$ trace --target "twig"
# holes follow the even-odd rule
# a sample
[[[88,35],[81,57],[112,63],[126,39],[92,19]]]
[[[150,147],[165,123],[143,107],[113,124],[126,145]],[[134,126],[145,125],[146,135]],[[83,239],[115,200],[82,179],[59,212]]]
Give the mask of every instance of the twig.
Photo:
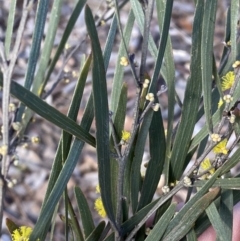
[[[144,27],[143,38],[142,51],[140,69],[140,83],[143,83],[144,81],[146,69],[146,62],[148,50],[148,46],[150,29],[150,25],[153,13],[154,3],[155,2],[154,0],[150,0],[148,4],[146,3],[145,9],[146,9],[144,17]]]
[[[62,80],[61,76],[64,69],[67,63],[70,59],[72,56],[76,51],[82,44],[85,41],[86,37],[72,50],[64,61],[60,69],[56,78],[56,80],[53,84],[51,88],[44,94],[43,94],[42,98],[44,99],[48,97],[53,91],[61,80]]]
[[[144,117],[148,111],[150,108],[151,110],[152,105],[153,107],[154,100],[152,101],[150,101],[147,106],[142,113],[139,119],[139,125],[141,123]]]
[[[120,20],[119,8],[118,5],[117,0],[114,0],[115,4],[115,9],[117,20],[119,30],[121,38],[121,39],[123,42],[124,47],[126,52],[127,58],[130,65],[131,71],[134,78],[135,82],[138,87],[140,87],[139,79],[138,78],[136,73],[134,61],[131,60],[129,55],[128,52],[126,43],[123,33]]]
[[[189,169],[185,175],[185,176],[189,177],[192,173],[201,163],[211,150],[223,140],[230,134],[228,132],[226,135],[222,136],[220,141],[219,142],[215,142],[211,141],[202,154],[195,162],[191,168]]]
[[[8,157],[9,141],[9,132],[8,134],[9,126],[9,111],[8,113],[9,103],[10,89],[11,81],[13,70],[14,69],[18,54],[24,30],[25,24],[27,19],[29,8],[28,3],[30,3],[26,0],[24,0],[23,7],[23,11],[22,16],[18,30],[15,43],[13,49],[9,65],[4,64],[5,61],[6,63],[6,59],[4,60],[5,53],[4,52],[0,55],[3,59],[3,89],[2,110],[3,114],[2,112],[3,131],[2,135],[3,135],[2,139],[3,139],[2,143],[3,147],[5,147],[6,151],[5,155],[3,155],[2,159],[1,178],[0,183],[1,181],[0,190],[0,234],[1,232],[2,227],[3,209],[3,199],[5,191],[5,186],[4,179],[6,178],[9,165],[10,162]]]
[[[125,6],[125,4],[129,2],[129,0],[125,0],[121,2],[118,6],[119,10]],[[106,23],[110,18],[111,20],[114,15],[115,11],[113,13],[109,15],[106,19],[103,19]]]
[[[10,87],[13,70],[14,69],[18,54],[19,49],[21,42],[24,29],[28,14],[29,8],[28,10],[27,0],[25,0],[23,4],[23,11],[22,16],[18,30],[15,43],[14,46],[11,56],[10,62],[8,67],[3,72],[3,97],[2,104],[3,118],[2,116],[3,122],[3,142],[3,146],[6,146],[8,151],[9,141],[9,136],[8,132],[9,126],[9,115],[8,111],[9,105]],[[1,172],[4,177],[5,178],[6,178],[8,167],[8,162],[7,155],[3,155],[2,164],[2,168]]]

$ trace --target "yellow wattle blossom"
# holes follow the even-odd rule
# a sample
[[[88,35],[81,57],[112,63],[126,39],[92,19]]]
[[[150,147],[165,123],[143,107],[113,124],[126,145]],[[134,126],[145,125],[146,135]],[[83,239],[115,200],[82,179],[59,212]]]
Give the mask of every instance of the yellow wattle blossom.
[[[32,232],[32,228],[26,226],[22,226],[17,229],[13,231],[12,236],[12,241],[28,241],[30,236]]]
[[[127,143],[129,140],[131,136],[131,133],[127,131],[124,131],[123,129],[122,134],[121,141],[125,143]]]
[[[200,165],[200,166],[204,171],[208,170],[209,172],[209,173],[213,174],[215,172],[215,168],[211,168],[212,166],[209,158],[205,158],[204,160]]]
[[[200,179],[205,180],[205,179],[209,179],[210,178],[213,173],[214,175],[215,169],[216,168],[211,168],[212,166],[209,158],[206,158],[200,165],[200,172],[199,172],[200,174],[205,171],[207,171],[211,174],[210,175],[207,173],[201,176]]]
[[[125,57],[121,57],[120,61],[120,65],[124,66],[125,67],[129,64],[128,59]]]
[[[183,180],[185,186],[188,187],[192,185],[192,183],[191,179],[187,176],[185,176]]]
[[[143,84],[143,88],[147,88],[150,82],[148,79],[145,79]]]
[[[235,68],[239,67],[240,65],[240,61],[238,60],[237,60],[233,63],[232,67]]]
[[[101,185],[97,184],[96,189],[96,193],[100,193],[100,186]]]
[[[232,96],[228,94],[229,95],[224,95],[223,99],[226,103],[230,103],[233,99],[233,97]]]
[[[224,103],[222,99],[223,98],[220,98],[218,104],[218,108],[220,108],[223,104]]]
[[[161,104],[158,103],[154,104],[154,106],[152,106],[153,111],[157,112],[159,110],[160,106],[160,105]]]
[[[231,46],[231,40],[229,40],[226,44],[227,46]]]
[[[225,139],[223,140],[213,148],[213,152],[216,154],[227,154],[228,152],[228,150],[226,148],[227,143],[227,139]]]
[[[145,99],[153,102],[154,100],[154,94],[152,93],[148,93],[145,98],[147,98]]]
[[[97,198],[94,204],[94,207],[95,209],[101,217],[104,217],[102,218],[106,217],[106,212],[104,207],[103,204],[101,197],[100,197],[98,198]]]
[[[219,142],[221,140],[221,136],[218,134],[216,133],[214,133],[210,135],[211,138],[213,142]]]
[[[235,79],[235,75],[233,71],[229,71],[226,75],[222,77],[222,81],[221,86],[223,91],[227,90],[231,88],[233,84]]]

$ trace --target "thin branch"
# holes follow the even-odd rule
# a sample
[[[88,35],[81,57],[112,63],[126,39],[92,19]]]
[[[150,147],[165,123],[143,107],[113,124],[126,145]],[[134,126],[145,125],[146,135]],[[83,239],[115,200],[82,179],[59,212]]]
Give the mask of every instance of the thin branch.
[[[72,50],[64,61],[60,69],[56,78],[56,80],[53,84],[51,88],[44,94],[43,94],[42,98],[44,99],[48,97],[53,91],[62,79],[61,77],[62,73],[63,72],[66,65],[76,51],[82,44],[86,39],[86,36],[78,45],[77,44],[73,50]]]
[[[11,56],[10,62],[8,66],[4,65],[3,74],[3,90],[2,109],[2,113],[3,131],[2,135],[3,135],[2,139],[3,147],[6,147],[6,155],[3,155],[2,159],[1,178],[0,183],[1,181],[0,190],[0,234],[1,232],[2,227],[3,209],[3,199],[5,191],[5,187],[4,180],[6,178],[9,165],[10,161],[8,156],[9,142],[9,134],[8,129],[9,131],[9,105],[10,89],[11,81],[13,70],[14,69],[18,54],[23,34],[28,14],[29,9],[30,9],[28,5],[29,1],[28,0],[24,0],[23,7],[23,11],[22,16],[18,30],[15,43],[13,49]],[[2,56],[2,57],[5,56],[4,52]],[[3,61],[4,63],[4,58]]]
[[[189,169],[185,175],[185,176],[189,177],[194,171],[201,163],[211,150],[223,140],[230,134],[228,132],[226,135],[222,136],[220,141],[219,142],[215,142],[211,141],[208,146],[207,146],[205,150],[199,158],[194,162],[193,166]]]
[[[119,30],[121,38],[121,39],[123,42],[124,47],[126,52],[127,58],[130,65],[131,71],[134,78],[135,82],[138,87],[140,86],[139,80],[136,73],[134,61],[133,62],[128,53],[126,42],[123,34],[123,33],[120,20],[119,7],[117,1],[118,0],[114,0],[115,4],[115,9],[117,20]]]
[[[146,9],[144,17],[144,26],[143,39],[141,60],[140,69],[140,83],[143,83],[144,81],[146,69],[146,63],[148,48],[149,37],[150,29],[150,25],[153,13],[154,5],[155,0],[150,0],[146,7]]]
[[[22,16],[18,30],[15,44],[14,45],[9,65],[3,72],[3,97],[2,104],[3,118],[2,116],[3,122],[3,138],[2,136],[3,142],[3,146],[6,146],[8,151],[9,141],[9,135],[8,131],[9,127],[9,113],[8,111],[9,105],[10,87],[13,70],[14,69],[18,54],[23,34],[28,14],[29,9],[27,4],[27,0],[25,0],[23,4],[23,11]],[[7,155],[3,155],[2,164],[2,168],[1,172],[5,179],[7,174],[8,166],[9,165]]]
[[[149,110],[150,109],[153,107],[154,100],[152,101],[150,101],[142,113],[139,119],[139,123],[141,123],[144,118],[144,117]]]

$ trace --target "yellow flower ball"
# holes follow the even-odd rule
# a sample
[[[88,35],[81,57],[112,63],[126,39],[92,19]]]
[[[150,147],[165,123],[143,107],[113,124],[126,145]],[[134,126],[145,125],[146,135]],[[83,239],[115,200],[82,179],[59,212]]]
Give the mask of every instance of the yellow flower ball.
[[[228,152],[228,150],[226,148],[227,143],[227,139],[225,139],[223,140],[213,148],[213,152],[216,154],[225,154],[225,156]]]
[[[233,71],[229,71],[226,75],[222,77],[222,81],[221,86],[223,91],[230,89],[233,85],[235,79],[235,75]]]
[[[94,207],[95,209],[101,217],[104,217],[102,218],[106,217],[106,212],[104,207],[103,204],[101,197],[100,197],[98,198],[97,198],[94,204]]]
[[[23,226],[19,227],[20,228],[14,230],[12,234],[12,241],[29,241],[29,238],[32,232],[32,228],[26,226]],[[37,240],[39,241],[39,239]]]

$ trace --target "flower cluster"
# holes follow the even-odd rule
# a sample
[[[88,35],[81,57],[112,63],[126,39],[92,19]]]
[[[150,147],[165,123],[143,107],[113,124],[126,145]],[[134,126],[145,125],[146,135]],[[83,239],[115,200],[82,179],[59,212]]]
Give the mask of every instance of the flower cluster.
[[[232,96],[228,94],[229,95],[225,95],[223,98],[226,103],[230,103],[233,99],[233,97]]]
[[[104,218],[105,216],[106,218],[106,213],[102,200],[102,198],[100,197],[96,199],[94,205],[95,210],[97,211],[100,216]],[[96,193],[100,193],[100,187],[98,184],[96,187]]]
[[[125,57],[121,57],[120,61],[120,65],[124,66],[125,67],[129,64],[128,59]]]
[[[222,140],[220,143],[219,143],[213,148],[213,152],[216,154],[225,154],[225,156],[228,152],[228,149],[226,149],[227,141],[227,139]]]
[[[26,226],[23,226],[19,227],[20,228],[14,230],[12,234],[12,241],[29,241],[29,238],[32,232],[32,228]],[[39,240],[40,239],[36,240],[39,241]]]
[[[203,172],[207,172],[205,171],[209,172],[201,176],[201,179],[206,180],[204,179],[208,179],[210,178],[213,173],[214,175],[215,169],[216,168],[213,168],[209,158],[206,158],[200,165],[200,175],[202,171]],[[210,172],[210,176],[209,174]]]
[[[163,194],[166,194],[170,192],[170,190],[169,186],[166,186],[166,185],[162,187],[162,190]]]
[[[186,176],[185,176],[183,180],[185,186],[188,187],[192,185],[192,182],[190,178]]]
[[[122,131],[121,144],[124,144],[128,143],[129,139],[130,141],[131,133],[127,131],[122,130],[124,131]]]
[[[148,88],[150,81],[147,79],[145,79],[143,84],[143,88]]]
[[[238,60],[234,62],[232,66],[234,68],[236,68],[240,66],[240,61]]]
[[[219,142],[221,139],[220,135],[215,133],[212,133],[214,134],[210,134],[212,135],[210,136],[213,142]]]
[[[157,112],[159,110],[160,106],[160,104],[159,103],[155,103],[152,107],[153,111]]]
[[[220,108],[223,104],[224,103],[222,98],[220,98],[218,104],[218,108]]]
[[[146,100],[152,101],[153,103],[154,99],[154,94],[152,93],[148,93],[146,96]]]
[[[233,85],[235,79],[235,75],[233,71],[229,71],[226,75],[222,77],[222,81],[221,86],[223,91],[230,89]]]

